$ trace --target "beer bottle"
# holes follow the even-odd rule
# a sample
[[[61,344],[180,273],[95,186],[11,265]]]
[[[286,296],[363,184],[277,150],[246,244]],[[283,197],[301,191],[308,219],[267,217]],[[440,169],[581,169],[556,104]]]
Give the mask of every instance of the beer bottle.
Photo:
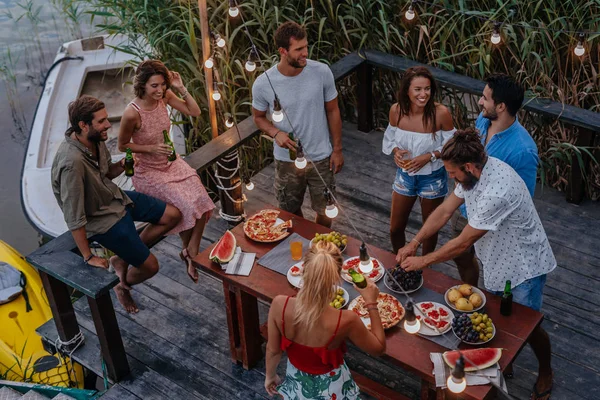
[[[502,296],[500,310],[501,315],[508,316],[510,316],[512,311],[512,305],[513,295],[511,291],[511,282],[512,281],[508,280],[506,282],[504,291]]]
[[[176,160],[176,156],[177,156],[175,151],[173,142],[171,140],[167,131],[168,130],[163,130],[163,134],[164,142],[165,144],[170,146],[172,150],[170,155],[168,157],[168,161],[172,162]]]
[[[126,149],[126,154],[124,163],[124,167],[125,175],[131,178],[134,174],[134,161],[132,153],[132,150],[129,148]]]
[[[367,286],[367,282],[364,276],[361,274],[355,271],[355,270],[351,268],[347,271],[350,275],[354,284],[359,288],[363,289]]]
[[[291,161],[292,161],[296,160],[297,156],[296,150],[289,149],[289,157]],[[288,135],[290,139],[295,141],[294,135],[291,131]]]

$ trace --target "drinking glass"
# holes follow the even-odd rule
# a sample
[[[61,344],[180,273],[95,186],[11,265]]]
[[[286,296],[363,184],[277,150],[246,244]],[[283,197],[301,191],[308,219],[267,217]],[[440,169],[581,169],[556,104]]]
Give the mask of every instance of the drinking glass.
[[[303,245],[301,241],[296,240],[290,242],[290,248],[291,256],[292,260],[298,261],[302,259],[302,257]]]

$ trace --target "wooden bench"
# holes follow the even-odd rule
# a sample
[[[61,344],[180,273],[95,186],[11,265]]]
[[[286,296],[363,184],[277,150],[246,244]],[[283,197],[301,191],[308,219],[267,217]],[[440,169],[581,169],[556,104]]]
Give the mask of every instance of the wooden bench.
[[[351,371],[353,378],[359,387],[361,391],[380,400],[410,400],[410,398],[403,395],[402,394],[374,381],[367,377],[351,369]],[[265,342],[268,340],[268,323],[265,323],[260,326],[260,333]]]
[[[116,382],[129,375],[130,371],[110,294],[110,290],[119,283],[119,278],[107,270],[87,265],[79,254],[75,253],[76,245],[70,232],[67,232],[46,244],[27,256],[26,260],[37,268],[47,294],[59,337],[62,342],[70,342],[81,333],[71,301],[69,287],[77,290],[86,296],[91,310],[108,376],[111,380]],[[78,343],[73,343],[64,349],[70,352]]]

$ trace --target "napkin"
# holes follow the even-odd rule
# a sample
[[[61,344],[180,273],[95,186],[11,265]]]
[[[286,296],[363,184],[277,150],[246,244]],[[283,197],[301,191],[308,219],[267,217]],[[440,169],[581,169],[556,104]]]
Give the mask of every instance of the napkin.
[[[241,247],[237,246],[234,256],[230,262],[225,264],[222,264],[221,267],[225,272],[227,274],[248,276],[253,268],[255,257],[256,259],[256,253],[246,253],[241,251]]]
[[[503,375],[500,370],[498,363],[488,368],[477,371],[470,372],[466,372],[465,376],[467,385],[480,385],[491,384],[502,390],[508,394],[506,383]],[[446,388],[446,382],[451,373],[450,367],[443,361],[442,353],[430,353],[430,358],[434,365],[433,373],[435,378],[436,387]]]

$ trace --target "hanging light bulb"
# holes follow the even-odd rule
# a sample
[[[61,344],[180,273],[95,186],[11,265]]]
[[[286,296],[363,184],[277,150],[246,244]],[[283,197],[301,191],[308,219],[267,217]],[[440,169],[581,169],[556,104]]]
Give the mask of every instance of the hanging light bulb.
[[[218,33],[213,33],[213,37],[215,42],[217,46],[221,48],[225,47],[226,43],[225,39]]]
[[[585,54],[585,48],[583,44],[585,37],[583,33],[580,33],[579,36],[579,40],[577,45],[574,50],[574,54],[577,56],[581,57],[582,56]]]
[[[254,184],[249,178],[245,178],[244,180],[245,186],[247,190],[252,191],[254,188]]]
[[[218,101],[221,99],[221,95],[219,91],[217,82],[213,82],[213,90],[212,97],[214,101]]]
[[[360,260],[359,269],[361,273],[366,274],[370,273],[373,269],[374,267],[373,262],[370,256],[369,256],[365,242],[362,242],[361,247],[360,245],[359,258]]]
[[[214,64],[214,60],[212,56],[210,56],[206,61],[205,59],[204,65],[206,68],[211,69],[213,68]]]
[[[235,0],[230,0],[229,3],[229,8],[228,12],[230,17],[234,18],[238,16],[239,14],[239,8],[238,8],[236,3]]]
[[[490,39],[491,43],[495,45],[499,44],[502,40],[501,38],[500,31],[501,24],[496,22],[494,25],[494,27],[492,35]]]
[[[412,4],[410,4],[408,9],[405,13],[405,17],[408,21],[412,21],[415,17],[415,15],[416,15]]]
[[[466,382],[464,368],[464,359],[462,354],[461,354],[455,365],[450,376],[448,377],[447,382],[447,386],[450,391],[454,393],[460,393],[464,391],[466,387]]]
[[[232,116],[230,115],[229,115],[225,122],[226,127],[229,128],[233,127],[234,123],[234,120]]]
[[[297,154],[296,158],[294,162],[296,167],[299,169],[304,169],[307,165],[307,161],[304,155],[303,148],[301,143],[298,139],[296,152]]]
[[[413,334],[417,333],[420,329],[421,325],[419,319],[417,319],[414,311],[414,304],[411,298],[407,303],[405,308],[406,310],[406,315],[404,325],[405,330],[409,333]]]
[[[327,217],[333,219],[333,218],[337,217],[339,211],[334,201],[330,191],[327,187],[324,190],[324,196],[326,200],[326,206],[325,213]]]
[[[256,63],[253,61],[249,59],[245,64],[245,69],[249,72],[253,72],[256,68]]]
[[[275,97],[274,103],[272,116],[272,120],[275,122],[279,122],[283,121],[284,117],[280,103],[278,97]]]

